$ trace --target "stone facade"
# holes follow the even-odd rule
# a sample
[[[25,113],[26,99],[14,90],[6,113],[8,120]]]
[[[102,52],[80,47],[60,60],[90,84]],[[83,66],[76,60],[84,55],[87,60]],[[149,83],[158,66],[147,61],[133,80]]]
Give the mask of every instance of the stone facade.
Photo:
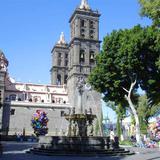
[[[11,82],[10,78],[6,76],[5,83],[5,87],[3,111],[2,128],[3,134],[7,134],[12,135],[16,133],[22,133],[25,129],[25,135],[29,135],[33,134],[33,130],[31,126],[31,120],[34,113],[36,113],[36,110],[42,110],[46,112],[49,119],[49,121],[48,125],[49,131],[48,135],[58,135],[63,133],[64,135],[67,131],[67,121],[62,117],[61,116],[61,112],[64,111],[67,113],[71,110],[70,106],[68,102],[68,96],[66,88],[64,85],[59,86],[49,85],[30,84],[22,83]]]

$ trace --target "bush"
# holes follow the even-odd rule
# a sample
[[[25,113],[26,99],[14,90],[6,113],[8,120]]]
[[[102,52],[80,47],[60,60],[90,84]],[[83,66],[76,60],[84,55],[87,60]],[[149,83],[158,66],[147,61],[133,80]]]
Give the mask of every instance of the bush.
[[[133,146],[133,143],[132,142],[128,140],[123,140],[125,141],[120,141],[120,145],[126,145]]]

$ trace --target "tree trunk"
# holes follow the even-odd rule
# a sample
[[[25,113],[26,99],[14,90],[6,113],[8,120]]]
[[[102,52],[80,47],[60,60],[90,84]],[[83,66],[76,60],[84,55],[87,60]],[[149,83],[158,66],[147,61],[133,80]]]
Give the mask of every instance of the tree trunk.
[[[117,120],[117,125],[116,123],[117,129],[117,134],[120,139],[121,139],[121,134],[122,134],[121,130],[120,117],[118,113],[117,117],[118,115]]]
[[[136,111],[135,107],[132,102],[129,96],[127,99],[127,100],[132,111],[135,119],[136,125],[135,127],[136,131],[136,138],[138,145],[141,141],[140,130],[140,125],[138,115]]]
[[[135,128],[136,130],[136,139],[138,144],[141,144],[142,140],[141,142],[140,128],[139,118],[137,112],[133,103],[132,102],[131,97],[131,93],[136,83],[136,79],[133,83],[132,81],[129,91],[124,88],[123,88],[128,94],[129,95],[125,95],[126,100],[127,100],[130,107],[134,116],[136,124]]]

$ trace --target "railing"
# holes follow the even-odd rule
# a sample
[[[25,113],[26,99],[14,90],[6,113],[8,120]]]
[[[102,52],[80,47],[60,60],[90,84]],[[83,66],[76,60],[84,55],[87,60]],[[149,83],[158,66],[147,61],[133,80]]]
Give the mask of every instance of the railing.
[[[56,103],[51,103],[37,102],[22,101],[11,101],[9,102],[7,101],[4,103],[15,107],[21,107],[19,106],[28,107],[34,107],[38,108],[36,107],[52,108],[57,109],[55,108],[60,109],[64,109],[68,108],[68,109],[72,108],[70,104],[69,103],[65,103],[64,105],[64,103],[60,104]]]

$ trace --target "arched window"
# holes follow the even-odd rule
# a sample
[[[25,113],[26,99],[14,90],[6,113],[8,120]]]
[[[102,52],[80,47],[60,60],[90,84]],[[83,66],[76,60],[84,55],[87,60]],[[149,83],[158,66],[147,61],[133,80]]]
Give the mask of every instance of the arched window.
[[[15,114],[15,109],[10,109],[10,114],[13,115]]]
[[[9,97],[10,101],[15,101],[16,99],[16,95],[15,94],[11,94]]]
[[[93,29],[94,27],[94,21],[90,21],[89,24],[90,28]]]
[[[65,60],[65,66],[68,66],[68,60]]]
[[[55,98],[56,97],[52,96],[52,103],[55,103]]]
[[[57,76],[57,85],[61,85],[61,75],[59,73]]]
[[[57,65],[60,66],[61,66],[61,60],[62,62],[61,57],[61,53],[58,53]]]
[[[61,66],[61,59],[58,59],[58,66]]]
[[[34,96],[33,99],[34,102],[40,102],[41,101],[41,97],[39,96]]]
[[[31,99],[30,97],[29,102],[32,102],[32,98]]]
[[[93,64],[95,62],[95,58],[94,55],[95,57],[94,51],[90,51],[90,64]]]
[[[65,58],[68,59],[68,53],[65,53]]]
[[[90,38],[93,39],[94,37],[94,30],[90,30]]]
[[[67,81],[68,75],[65,75],[64,78],[64,84],[67,84]]]
[[[82,48],[80,51],[79,60],[80,64],[84,63],[85,61],[85,52]]]
[[[85,20],[80,20],[80,25],[81,27],[85,27]]]
[[[81,29],[81,37],[84,38],[85,38],[85,29]]]
[[[61,53],[58,53],[58,58],[61,58]]]

